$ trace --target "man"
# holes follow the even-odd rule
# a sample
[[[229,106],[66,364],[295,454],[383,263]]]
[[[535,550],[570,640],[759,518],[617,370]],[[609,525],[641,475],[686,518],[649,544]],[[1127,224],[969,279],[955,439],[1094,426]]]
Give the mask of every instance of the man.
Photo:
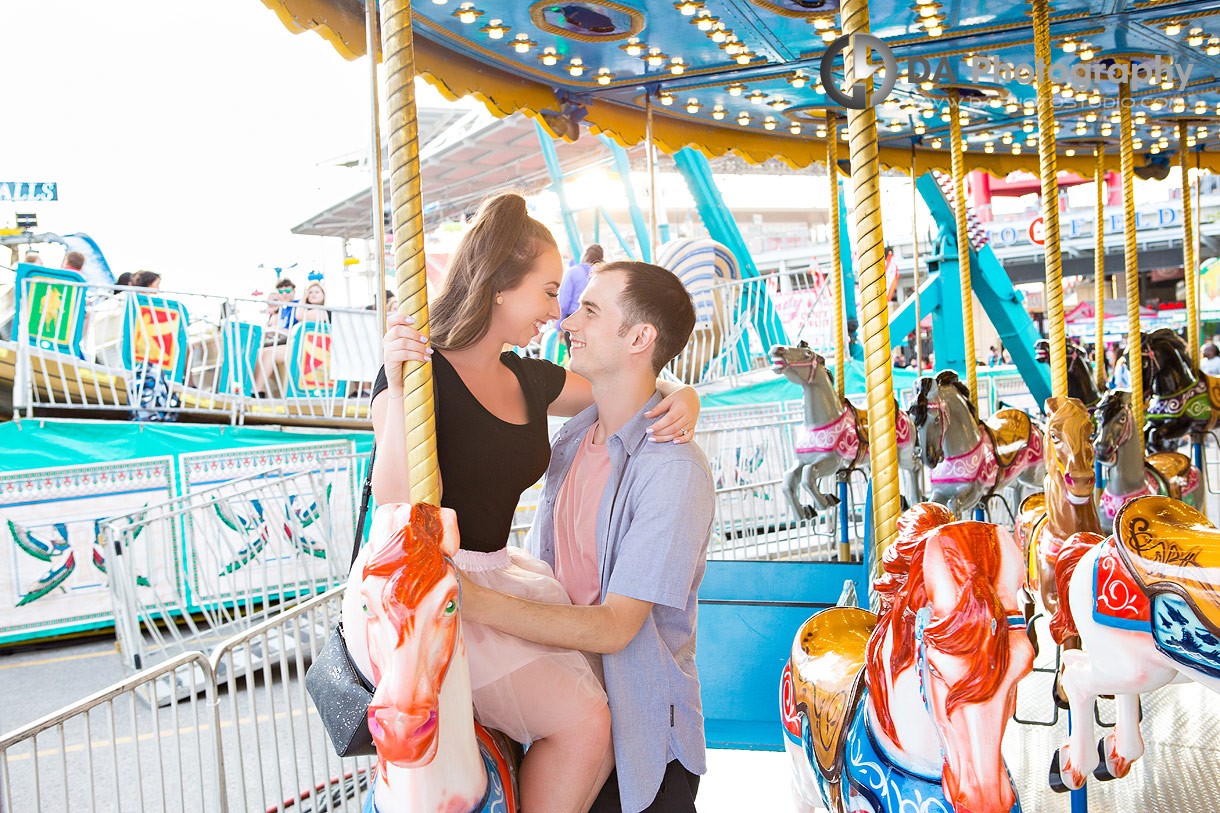
[[[572,368],[591,382],[595,404],[572,419],[556,434],[543,492],[527,544],[531,552],[552,566],[574,602],[572,606],[535,603],[490,591],[463,580],[463,617],[539,643],[600,654],[611,713],[615,767],[593,805],[598,813],[693,812],[699,777],[706,769],[702,710],[695,658],[697,591],[703,575],[714,510],[714,485],[704,453],[693,443],[649,443],[649,411],[661,400],[654,383],[659,370],[685,347],[696,319],[689,295],[672,272],[647,263],[615,262],[595,270],[577,311],[561,324],[572,337]]]
[[[81,271],[86,261],[85,255],[79,251],[70,251],[66,253],[63,263],[63,268],[68,270]]]
[[[1202,357],[1200,363],[1200,368],[1202,372],[1210,376],[1216,376],[1220,375],[1220,352],[1214,343],[1208,342],[1203,345],[1202,350]]]

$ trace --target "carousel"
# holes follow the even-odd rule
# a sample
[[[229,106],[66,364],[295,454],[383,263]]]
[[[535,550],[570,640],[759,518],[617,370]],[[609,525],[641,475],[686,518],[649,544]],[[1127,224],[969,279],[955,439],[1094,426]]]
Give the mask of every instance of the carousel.
[[[752,341],[770,341],[764,352],[731,348],[756,369],[770,369],[801,387],[805,409],[794,418],[786,471],[770,494],[796,522],[833,516],[838,561],[710,561],[700,596],[699,659],[709,746],[788,751],[797,809],[830,811],[1215,810],[1216,704],[1207,690],[1220,691],[1220,530],[1209,520],[1207,460],[1220,407],[1220,385],[1199,370],[1198,241],[1190,177],[1220,168],[1220,36],[1219,9],[1204,0],[1138,3],[1079,0],[983,3],[773,0],[575,0],[571,2],[263,0],[293,32],[315,31],[348,60],[371,54],[373,234],[384,245],[380,122],[388,126],[389,198],[398,302],[424,334],[429,324],[415,81],[420,76],[449,97],[473,96],[496,115],[527,114],[553,140],[598,136],[626,149],[643,143],[651,183],[659,150],[709,180],[708,161],[732,153],[748,163],[825,164],[832,202],[847,183],[854,208],[831,207],[833,360],[753,319]],[[377,618],[421,615],[395,649],[374,652],[352,610],[346,638],[354,659],[383,675],[426,676],[400,714],[447,710],[441,750],[432,726],[418,740],[373,724],[376,772],[366,774],[364,810],[416,810],[458,797],[472,810],[516,810],[512,747],[474,722],[460,630],[453,517],[441,511],[430,364],[403,367],[412,504],[379,511],[362,558],[349,577],[349,597],[416,568],[428,577],[411,592],[417,606],[372,609]],[[1045,243],[1045,332],[1042,340],[967,206],[966,174],[977,169],[999,177],[1022,170],[1039,176]],[[1181,175],[1187,339],[1170,330],[1141,331],[1135,181],[1165,176],[1171,167]],[[1066,338],[1059,180],[1064,171],[1092,179],[1097,189],[1095,241],[1096,347]],[[886,274],[884,172],[902,172],[944,222],[935,245],[916,258],[916,294],[892,312]],[[974,323],[976,296],[1019,364],[1039,409],[999,408],[982,418]],[[1105,277],[1118,271],[1125,283],[1130,389],[1107,390],[1104,359]],[[937,369],[904,394],[895,385],[890,353],[930,313],[937,314]],[[1122,264],[1106,268],[1104,175],[1121,173]],[[850,321],[858,322],[865,401],[846,397]],[[648,194],[646,257],[663,258],[654,194]],[[721,222],[724,251],[749,254],[735,229]],[[687,368],[706,368],[717,353],[683,355]],[[379,714],[402,698],[387,690],[377,694]],[[862,506],[849,495],[853,482],[864,483]]]

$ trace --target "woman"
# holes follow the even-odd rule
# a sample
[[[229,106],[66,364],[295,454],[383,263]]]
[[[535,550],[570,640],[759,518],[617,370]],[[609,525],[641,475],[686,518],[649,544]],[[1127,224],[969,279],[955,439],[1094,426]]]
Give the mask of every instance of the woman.
[[[589,382],[551,363],[504,352],[505,345],[525,346],[549,321],[559,317],[558,295],[563,268],[557,245],[546,227],[528,216],[524,199],[511,193],[486,200],[453,255],[443,289],[431,307],[432,341],[410,326],[407,316],[390,315],[383,344],[385,365],[374,387],[372,411],[378,451],[373,477],[374,497],[379,504],[410,501],[401,370],[404,362],[433,362],[437,442],[443,505],[457,510],[462,545],[455,562],[469,578],[492,588],[539,601],[568,604],[568,597],[545,564],[506,544],[519,495],[543,475],[550,457],[546,415],[572,416],[593,403]],[[521,807],[528,811],[587,811],[613,765],[605,693],[583,654],[529,643],[470,622],[462,625],[470,663],[476,717],[483,723],[531,744],[521,771]],[[665,415],[652,427],[654,440],[683,442],[692,436],[699,399],[689,387],[661,386],[665,398],[649,416]]]
[[[301,321],[311,322],[329,322],[329,316],[325,306],[326,296],[324,288],[320,282],[311,282],[306,289],[303,307],[304,315]]]

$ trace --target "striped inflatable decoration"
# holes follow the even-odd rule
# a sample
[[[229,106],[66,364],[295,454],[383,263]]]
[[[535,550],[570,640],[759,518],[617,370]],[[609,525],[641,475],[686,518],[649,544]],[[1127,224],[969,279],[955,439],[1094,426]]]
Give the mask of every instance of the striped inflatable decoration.
[[[737,261],[727,247],[709,238],[678,238],[659,247],[657,264],[673,272],[683,283],[692,297],[696,313],[696,329],[709,327],[716,322],[716,305],[712,287],[727,280],[740,280],[741,276]]]

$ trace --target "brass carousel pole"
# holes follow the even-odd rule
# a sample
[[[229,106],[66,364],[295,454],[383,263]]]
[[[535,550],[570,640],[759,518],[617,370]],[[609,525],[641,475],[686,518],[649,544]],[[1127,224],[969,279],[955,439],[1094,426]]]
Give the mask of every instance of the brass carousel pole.
[[[963,149],[960,116],[960,92],[955,88],[949,90],[951,145],[951,167],[957,204],[955,208],[957,239],[957,261],[964,332],[966,378],[971,400],[977,408],[978,402],[975,345],[974,341],[973,302],[970,269],[970,242],[967,228]]]
[[[888,310],[882,227],[880,182],[875,109],[867,106],[863,110],[849,109],[849,130],[850,168],[855,200],[856,247],[858,251],[862,323],[864,336],[869,440],[871,461],[875,564],[879,575],[882,553],[895,540],[900,503]],[[869,34],[868,0],[844,0],[841,14],[843,35]],[[852,46],[843,54],[848,83],[854,83]]]
[[[1033,15],[1035,39],[1038,112],[1038,136],[1044,233],[1046,293],[1046,322],[1049,339],[1052,394],[1063,397],[1067,396],[1066,347],[1059,225],[1058,195],[1053,102],[1050,77],[1051,55],[1048,10],[1048,0],[1033,0]]]
[[[380,40],[378,3],[366,1],[366,49],[370,62],[370,93],[371,141],[370,150],[371,188],[373,205],[372,220],[374,245],[372,271],[375,276],[374,293],[379,333],[384,333],[386,317],[385,279],[384,196],[382,169],[378,66]]]
[[[396,281],[400,312],[415,318],[415,325],[425,336],[430,333],[426,284],[417,115],[414,91],[415,72],[410,0],[386,0],[382,5],[383,19],[386,96],[388,110],[391,199]],[[440,504],[440,485],[437,459],[433,400],[432,366],[428,363],[407,362],[404,366],[404,407],[412,501]]]
[[[1198,283],[1197,262],[1195,250],[1195,234],[1189,176],[1187,122],[1183,120],[1178,120],[1178,152],[1183,192],[1182,196],[1184,227],[1184,239],[1183,248],[1188,344],[1192,365],[1197,368],[1200,362],[1200,334],[1198,318]]]
[[[1121,164],[1124,204],[1124,269],[1127,303],[1128,335],[1127,356],[1131,379],[1131,399],[1139,448],[1140,458],[1144,456],[1144,398],[1143,387],[1138,264],[1133,180],[1134,170],[1130,79],[1133,65],[1128,61],[1126,75],[1119,85]]]
[[[1105,389],[1106,378],[1104,328],[1105,305],[1104,274],[1104,206],[1105,200],[1104,177],[1104,165],[1105,147],[1103,143],[1098,143],[1095,148],[1095,166],[1094,177],[1096,192],[1095,219],[1095,273],[1094,288],[1095,306],[1095,375],[1099,392]]]

